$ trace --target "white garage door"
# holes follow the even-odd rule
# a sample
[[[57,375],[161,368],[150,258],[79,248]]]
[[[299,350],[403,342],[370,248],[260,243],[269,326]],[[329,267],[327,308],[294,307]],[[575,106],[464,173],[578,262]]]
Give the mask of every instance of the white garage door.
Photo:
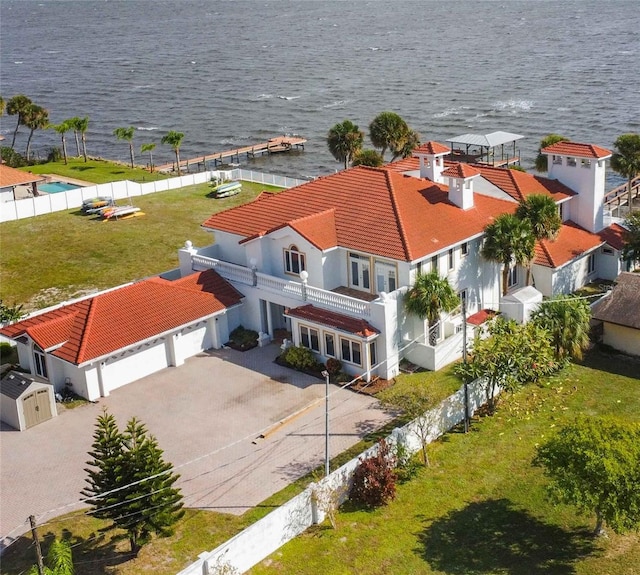
[[[168,355],[164,338],[153,344],[148,346],[144,345],[138,350],[134,352],[128,352],[123,356],[109,360],[103,369],[103,381],[105,389],[109,392],[134,381],[168,367]]]
[[[176,343],[181,357],[186,359],[212,347],[211,338],[208,336],[206,323],[200,323],[193,326],[191,329],[187,328],[183,329]]]

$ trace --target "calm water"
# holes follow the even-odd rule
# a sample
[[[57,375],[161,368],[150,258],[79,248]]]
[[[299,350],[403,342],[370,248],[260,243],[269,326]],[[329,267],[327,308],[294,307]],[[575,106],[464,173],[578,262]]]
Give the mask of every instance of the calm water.
[[[171,161],[172,151],[159,143],[163,134],[172,129],[186,133],[180,153],[183,158],[258,142],[282,133],[297,133],[310,139],[304,153],[241,161],[244,167],[297,176],[316,176],[341,168],[326,150],[325,137],[330,126],[349,118],[365,129],[376,114],[387,109],[398,112],[425,139],[442,140],[468,132],[510,131],[526,136],[520,146],[526,168],[531,166],[540,138],[552,131],[610,148],[618,134],[640,130],[640,3],[636,0],[493,1],[421,2],[334,2],[288,1],[136,0],[124,1],[2,0],[0,7],[0,86],[5,100],[21,92],[49,110],[52,123],[77,115],[89,115],[88,153],[128,161],[128,146],[111,135],[115,127],[136,126],[135,146],[156,142],[155,162]],[[57,134],[50,131],[35,134],[34,147],[41,155],[49,145],[60,143]],[[10,141],[16,118],[4,116],[0,128]],[[27,136],[25,129],[16,146],[24,151]],[[76,150],[71,137],[68,150]]]

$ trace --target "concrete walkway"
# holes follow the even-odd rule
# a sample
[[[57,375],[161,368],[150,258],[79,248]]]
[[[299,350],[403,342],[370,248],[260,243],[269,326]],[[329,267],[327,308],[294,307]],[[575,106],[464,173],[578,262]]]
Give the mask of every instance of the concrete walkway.
[[[70,410],[61,409],[58,417],[23,432],[3,428],[0,434],[0,532],[3,545],[27,531],[27,517],[35,514],[39,524],[82,506],[80,491],[85,485],[87,453],[92,443],[95,421],[104,407],[115,416],[121,428],[135,415],[157,438],[166,460],[171,462],[181,477],[177,484],[182,490],[186,506],[239,514],[254,506],[324,461],[324,411],[325,383],[314,378],[277,365],[273,361],[279,351],[278,346],[271,345],[242,353],[228,349],[204,353],[187,361],[183,366],[167,369],[117,390],[108,398]],[[364,434],[383,425],[390,417],[378,408],[376,400],[330,385],[330,450],[332,457],[358,441]]]

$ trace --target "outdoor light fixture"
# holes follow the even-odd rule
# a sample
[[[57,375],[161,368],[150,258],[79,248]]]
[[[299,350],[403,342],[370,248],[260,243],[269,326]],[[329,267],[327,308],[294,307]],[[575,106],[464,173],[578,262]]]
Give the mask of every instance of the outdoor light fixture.
[[[325,370],[321,372],[325,379],[325,477],[329,475],[329,376],[329,372]]]

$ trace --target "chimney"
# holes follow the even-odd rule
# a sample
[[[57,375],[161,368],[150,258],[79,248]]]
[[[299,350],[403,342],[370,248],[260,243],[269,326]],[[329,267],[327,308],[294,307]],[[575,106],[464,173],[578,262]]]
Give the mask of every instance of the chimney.
[[[470,165],[457,163],[442,171],[442,175],[449,178],[449,183],[448,200],[465,211],[474,206],[473,190],[473,179],[481,174],[478,170]]]
[[[430,141],[423,144],[414,150],[413,156],[419,158],[420,162],[420,178],[426,178],[437,183],[444,183],[442,176],[444,165],[444,156],[450,153],[449,148],[435,141]]]

